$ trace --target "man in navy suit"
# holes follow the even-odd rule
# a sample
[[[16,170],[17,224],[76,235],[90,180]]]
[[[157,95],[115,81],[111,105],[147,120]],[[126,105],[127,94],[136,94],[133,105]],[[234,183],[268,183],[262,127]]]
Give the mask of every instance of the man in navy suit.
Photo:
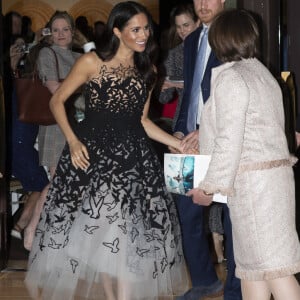
[[[201,40],[208,29],[215,16],[224,9],[225,0],[194,0],[195,11],[203,25],[187,37],[184,44],[184,91],[181,108],[177,122],[175,126],[174,135],[183,140],[189,149],[199,149],[199,140],[198,126],[201,114],[201,109],[208,98],[210,94],[210,89],[211,69],[221,64],[212,52],[208,43],[204,49],[201,45]],[[195,205],[192,201],[192,197],[181,196],[176,199],[182,231],[184,252],[191,278],[192,284],[192,288],[183,295],[177,298],[179,300],[199,300],[203,296],[216,297],[223,293],[223,286],[216,274],[210,254],[208,242],[204,227],[203,206]],[[235,277],[235,264],[233,254],[231,223],[229,216],[229,211],[227,205],[223,203],[224,221],[224,230],[226,238],[226,252],[228,273],[224,289],[224,300],[242,300],[240,280]],[[200,55],[204,61],[204,70],[199,81],[195,83],[197,68],[197,58],[198,48]],[[196,97],[192,95],[194,90],[194,85],[201,87]],[[174,148],[170,151],[175,153]]]

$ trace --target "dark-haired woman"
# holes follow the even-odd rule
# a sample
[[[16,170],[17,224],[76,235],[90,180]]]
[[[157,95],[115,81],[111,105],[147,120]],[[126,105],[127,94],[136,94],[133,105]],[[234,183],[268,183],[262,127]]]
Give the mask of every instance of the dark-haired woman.
[[[170,21],[171,25],[170,32],[170,36],[174,35],[173,40],[169,39],[170,43],[175,43],[177,41],[176,45],[171,46],[164,64],[165,68],[166,77],[162,86],[162,90],[159,97],[159,101],[164,104],[171,102],[174,98],[174,93],[176,93],[178,97],[175,114],[173,120],[173,124],[172,129],[175,126],[178,116],[181,104],[183,91],[183,53],[184,41],[186,37],[198,27],[200,22],[194,10],[193,4],[189,3],[182,3],[175,7],[170,14]]]
[[[155,71],[150,58],[153,47],[151,19],[144,7],[134,2],[129,1],[118,4],[113,8],[107,23],[106,37],[108,44],[97,53],[93,52],[83,55],[74,66],[69,75],[54,94],[50,106],[67,140],[67,144],[60,159],[37,230],[30,257],[29,270],[26,279],[27,286],[33,297],[45,299],[87,299],[126,300],[157,299],[161,296],[170,297],[174,294],[184,291],[187,287],[187,280],[181,244],[180,230],[174,204],[165,188],[159,162],[151,146],[148,136],[180,150],[180,141],[164,132],[147,118],[151,91],[155,81]],[[73,130],[68,122],[63,103],[82,83],[86,83],[86,118]]]
[[[275,300],[300,300],[300,287],[293,274],[300,272],[300,245],[295,226],[295,190],[292,166],[296,160],[289,153],[284,127],[284,115],[281,90],[276,80],[267,69],[257,58],[259,47],[259,30],[253,18],[247,11],[229,10],[216,17],[209,30],[209,42],[214,53],[224,64],[212,70],[211,97],[205,104],[200,123],[200,153],[213,155],[206,176],[197,189],[188,192],[195,203],[207,205],[211,202],[212,194],[220,192],[228,197],[228,205],[232,223],[234,251],[236,266],[236,276],[241,278],[243,300],[269,300],[272,294]]]

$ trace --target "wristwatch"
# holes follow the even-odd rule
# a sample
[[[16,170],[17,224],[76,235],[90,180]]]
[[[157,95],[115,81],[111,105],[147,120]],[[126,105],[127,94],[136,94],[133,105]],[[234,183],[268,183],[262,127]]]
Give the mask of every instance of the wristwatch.
[[[207,193],[207,192],[203,190],[203,193],[207,196],[212,196],[214,194],[212,193]]]

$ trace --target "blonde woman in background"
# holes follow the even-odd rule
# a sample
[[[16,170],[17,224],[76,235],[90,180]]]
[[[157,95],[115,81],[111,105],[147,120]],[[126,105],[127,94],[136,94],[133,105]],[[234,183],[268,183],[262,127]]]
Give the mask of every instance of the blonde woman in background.
[[[75,34],[75,24],[73,19],[66,11],[56,11],[50,19],[48,25],[50,29],[52,38],[52,45],[50,50],[49,47],[45,47],[40,50],[37,63],[39,75],[50,92],[53,93],[58,89],[61,84],[61,79],[65,78],[71,69],[76,60],[80,57],[81,54],[76,52],[72,51],[72,47]],[[57,163],[60,156],[65,145],[66,140],[58,125],[52,125],[48,126],[40,126],[38,136],[38,145],[39,149],[40,165],[47,167],[50,173],[50,177],[52,178],[55,172]],[[24,232],[24,245],[26,249],[30,250],[36,227],[40,217],[40,213],[44,204],[49,187],[49,185],[47,185],[42,192],[39,200],[36,205],[34,214]],[[59,72],[57,72],[56,60],[53,52],[54,50],[58,61]]]

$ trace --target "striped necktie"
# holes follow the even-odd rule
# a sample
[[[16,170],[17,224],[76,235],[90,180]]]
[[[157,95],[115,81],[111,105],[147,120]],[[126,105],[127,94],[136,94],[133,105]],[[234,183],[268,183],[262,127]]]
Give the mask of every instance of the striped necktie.
[[[188,110],[187,130],[190,132],[196,130],[196,126],[198,114],[200,110],[203,106],[203,103],[199,103],[199,99],[201,88],[201,84],[204,72],[205,66],[205,62],[206,52],[208,41],[208,27],[203,27],[202,36],[198,50],[197,54],[196,63],[194,71],[192,87],[190,97],[190,104]]]

